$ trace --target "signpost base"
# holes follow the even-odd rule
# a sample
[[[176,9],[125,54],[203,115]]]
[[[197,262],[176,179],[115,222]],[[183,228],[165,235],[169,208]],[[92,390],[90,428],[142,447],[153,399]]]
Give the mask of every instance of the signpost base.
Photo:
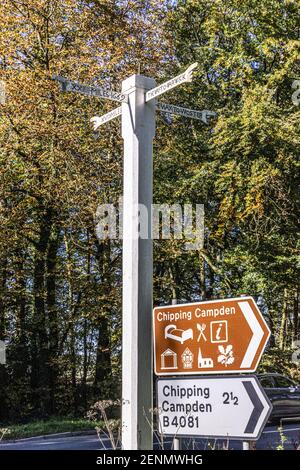
[[[180,438],[176,438],[176,436],[173,441],[173,449],[176,450],[181,450],[181,442]]]

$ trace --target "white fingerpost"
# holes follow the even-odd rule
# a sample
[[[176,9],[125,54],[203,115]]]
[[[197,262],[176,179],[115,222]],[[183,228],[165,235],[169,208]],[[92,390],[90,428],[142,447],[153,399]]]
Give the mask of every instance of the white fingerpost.
[[[122,136],[124,140],[124,178],[123,201],[123,318],[122,349],[122,445],[124,450],[152,450],[153,433],[152,426],[152,372],[152,277],[153,271],[152,248],[152,191],[153,167],[152,145],[155,132],[155,119],[156,97],[186,82],[192,82],[193,72],[197,66],[195,62],[182,73],[157,87],[154,79],[138,75],[133,75],[122,82],[122,93],[72,81],[60,76],[51,77],[60,83],[62,91],[79,93],[103,99],[121,102],[122,106],[111,111],[100,117],[96,116],[90,118],[95,130],[107,122],[122,115]],[[208,110],[198,111],[162,103],[156,108],[165,112],[203,120],[207,124],[207,118],[216,114]],[[147,210],[148,234],[145,234],[145,211],[143,211],[143,232],[139,239],[139,203]]]
[[[153,163],[152,150],[153,140],[155,133],[155,100],[145,103],[145,92],[155,87],[155,80],[139,75],[133,75],[122,82],[122,93],[128,95],[128,103],[122,103],[122,136],[124,140],[124,180],[123,213],[123,305],[122,360],[122,445],[124,450],[152,450],[153,441],[151,424],[152,420],[152,377],[153,371],[152,360],[152,279],[153,267],[151,222]],[[143,239],[139,238],[139,213],[138,204],[143,204],[148,210],[148,237]]]

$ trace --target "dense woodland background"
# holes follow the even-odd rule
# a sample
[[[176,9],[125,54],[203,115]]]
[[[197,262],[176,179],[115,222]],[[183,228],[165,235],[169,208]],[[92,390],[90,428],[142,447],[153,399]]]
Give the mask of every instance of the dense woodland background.
[[[165,101],[198,109],[210,109],[218,112],[218,117],[207,126],[200,121],[158,115],[154,163],[154,203],[203,203],[205,207],[205,240],[203,248],[193,252],[184,250],[181,241],[155,241],[154,280],[154,303],[163,304],[176,297],[179,302],[249,294],[256,298],[272,330],[270,346],[262,364],[264,369],[284,372],[299,379],[299,366],[291,364],[292,342],[300,338],[299,304],[300,286],[299,236],[300,204],[299,182],[300,108],[292,103],[292,82],[300,77],[300,0],[272,0],[2,0],[0,6],[0,79],[6,83],[6,103],[0,106],[0,337],[7,345],[7,365],[0,365],[0,421],[21,421],[52,416],[83,415],[95,400],[120,397],[121,303],[121,241],[98,240],[95,231],[95,214],[98,203],[117,202],[122,192],[122,145],[119,120],[114,120],[93,133],[89,118],[115,108],[114,103],[77,94],[62,93],[51,77],[55,75],[120,90],[121,80],[138,71],[163,82],[197,60],[199,64],[194,82],[164,96]]]

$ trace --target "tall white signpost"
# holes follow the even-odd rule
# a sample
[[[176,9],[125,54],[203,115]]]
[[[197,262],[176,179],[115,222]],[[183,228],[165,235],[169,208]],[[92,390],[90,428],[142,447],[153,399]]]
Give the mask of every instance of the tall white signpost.
[[[152,242],[151,237],[152,173],[152,143],[155,132],[155,105],[153,101],[145,106],[145,92],[155,86],[154,80],[138,75],[134,75],[123,82],[122,91],[128,94],[129,104],[122,104],[122,136],[124,140],[123,237],[123,330],[122,353],[122,444],[124,449],[152,449],[152,429],[147,419],[151,416],[152,402],[152,337],[151,333],[152,291]],[[146,239],[139,238],[139,204],[143,204],[148,209],[148,235]]]
[[[186,71],[156,88],[154,79],[135,74],[122,82],[122,93],[95,87],[87,86],[59,77],[52,77],[60,82],[62,90],[66,92],[75,92],[120,102],[121,106],[100,117],[95,116],[91,119],[95,130],[103,124],[121,115],[122,119],[122,136],[124,140],[123,237],[123,316],[122,349],[122,445],[124,450],[153,450],[152,413],[153,377],[152,316],[152,281],[153,271],[152,242],[152,201],[153,157],[152,144],[155,133],[155,109],[164,112],[199,119],[206,123],[208,118],[216,114],[210,111],[198,111],[156,102],[157,97],[181,84],[192,81],[192,73],[198,64],[193,64]],[[139,235],[139,203],[146,207],[148,216],[148,234]]]

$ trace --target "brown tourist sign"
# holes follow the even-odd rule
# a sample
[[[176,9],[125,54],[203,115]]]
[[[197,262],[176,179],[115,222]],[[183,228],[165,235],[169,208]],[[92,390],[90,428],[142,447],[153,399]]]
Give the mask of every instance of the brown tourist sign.
[[[160,375],[173,375],[227,373],[255,372],[270,335],[270,331],[252,296],[236,298],[177,305],[158,307],[154,308],[154,350],[155,374]]]

